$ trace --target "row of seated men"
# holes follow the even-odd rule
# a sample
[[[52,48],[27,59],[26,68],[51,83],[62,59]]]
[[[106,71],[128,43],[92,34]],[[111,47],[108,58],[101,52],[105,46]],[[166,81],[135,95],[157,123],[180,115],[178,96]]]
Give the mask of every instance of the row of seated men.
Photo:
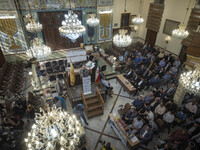
[[[176,79],[178,78],[173,78],[177,76],[181,63],[179,59],[177,58],[176,57],[176,61],[171,54],[164,56],[166,55],[160,54],[160,57],[158,53],[156,55],[151,51],[145,56],[144,56],[137,50],[136,49],[133,53],[129,53],[126,51],[123,56],[121,55],[120,57],[123,57],[123,61],[121,62],[125,62],[124,69],[121,71],[126,72],[125,76],[133,85],[136,89],[136,94],[138,90],[140,91],[145,88],[145,86],[147,90],[150,85],[158,87],[162,84],[167,83],[172,79]],[[143,52],[147,51],[144,48]],[[119,62],[120,62],[120,58],[119,57]]]
[[[156,146],[162,148],[166,150],[168,149],[179,150],[185,149],[189,143],[193,142],[197,149],[199,148],[200,140],[200,116],[198,112],[197,104],[195,99],[186,101],[186,102],[182,107],[178,109],[176,105],[173,101],[173,99],[170,99],[167,95],[167,91],[164,93],[162,88],[158,90],[154,90],[148,94],[144,97],[140,96],[133,100],[131,104],[129,104],[129,108],[126,113],[122,114],[121,113],[121,117],[127,125],[126,130],[127,134],[131,136],[131,133],[135,134],[139,139],[141,143],[146,145],[152,140],[155,135],[159,135],[159,133],[164,133],[168,134],[168,138],[164,139],[159,139],[159,141],[162,141],[162,144]],[[176,130],[174,130],[174,127],[179,128]],[[164,130],[167,129],[167,131]]]

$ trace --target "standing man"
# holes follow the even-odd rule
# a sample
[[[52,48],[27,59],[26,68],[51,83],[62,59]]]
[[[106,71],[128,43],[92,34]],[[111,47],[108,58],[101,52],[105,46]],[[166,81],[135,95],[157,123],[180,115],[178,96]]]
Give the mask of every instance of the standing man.
[[[66,103],[64,97],[63,99],[62,94],[59,94],[57,97],[61,102],[62,109],[65,110],[67,109]]]
[[[73,110],[73,113],[76,114],[78,119],[81,119],[82,118],[87,126],[89,123],[88,123],[84,114],[85,106],[83,104],[79,104],[75,106]]]
[[[56,81],[56,86],[55,84],[56,91],[58,94],[59,96],[59,94],[63,95],[63,86],[60,80],[57,78]]]

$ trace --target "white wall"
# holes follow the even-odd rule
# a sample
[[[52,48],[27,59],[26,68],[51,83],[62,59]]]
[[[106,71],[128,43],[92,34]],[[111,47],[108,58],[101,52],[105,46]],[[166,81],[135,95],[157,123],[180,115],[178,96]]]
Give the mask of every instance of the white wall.
[[[186,11],[186,9],[190,0],[165,0],[165,6],[162,19],[161,22],[160,29],[157,35],[156,45],[157,45],[163,48],[166,48],[167,50],[179,55],[182,46],[181,45],[181,40],[176,39],[172,37],[172,40],[166,45],[165,41],[164,40],[167,35],[163,34],[163,30],[166,18],[167,19],[177,21],[183,23],[184,18]],[[142,16],[144,19],[144,23],[139,26],[139,30],[135,33],[133,31],[132,36],[139,37],[145,39],[147,30],[146,27],[146,23],[148,15],[149,7],[150,3],[154,2],[154,0],[143,0],[142,11]],[[118,28],[120,27],[121,15],[124,11],[124,6],[125,0],[114,0],[113,12],[113,28]],[[127,12],[131,12],[131,15],[136,14],[138,13],[140,4],[140,0],[127,0]],[[191,11],[191,8],[194,8],[194,5],[196,0],[191,0],[190,7],[185,21],[185,25],[187,25],[188,19],[190,15]],[[114,27],[114,23],[118,23],[118,27]]]
[[[173,37],[172,36],[171,42],[170,40],[168,44],[165,43],[165,37],[168,35],[164,34],[163,33],[164,26],[165,24],[165,20],[167,19],[177,21],[181,23],[181,24],[183,23],[186,12],[186,8],[188,7],[189,1],[190,0],[165,0],[165,6],[161,23],[159,32],[158,32],[157,36],[156,45],[161,46],[159,47],[165,48],[170,51],[178,55],[180,55],[179,54],[181,50],[182,45],[181,44],[181,40],[177,39]],[[191,0],[190,7],[187,14],[185,22],[185,24],[186,26],[191,12],[191,8],[194,8],[194,5],[196,0]]]

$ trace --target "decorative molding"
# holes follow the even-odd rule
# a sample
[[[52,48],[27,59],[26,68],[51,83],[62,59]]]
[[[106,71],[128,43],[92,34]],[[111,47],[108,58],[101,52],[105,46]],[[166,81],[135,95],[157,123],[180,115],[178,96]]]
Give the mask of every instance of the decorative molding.
[[[114,0],[98,0],[98,6],[100,7],[109,6],[113,6],[114,2]]]

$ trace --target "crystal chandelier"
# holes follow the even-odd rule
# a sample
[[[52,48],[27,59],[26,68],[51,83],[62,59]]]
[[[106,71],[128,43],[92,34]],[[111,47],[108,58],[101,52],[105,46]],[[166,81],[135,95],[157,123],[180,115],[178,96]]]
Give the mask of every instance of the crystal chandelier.
[[[121,47],[126,47],[130,45],[131,45],[132,41],[131,37],[129,35],[125,35],[127,34],[127,30],[121,29],[119,30],[119,34],[115,35],[113,38],[113,42],[116,46]]]
[[[36,33],[41,31],[42,29],[42,24],[41,24],[38,22],[34,21],[34,20],[31,13],[30,8],[29,2],[28,0],[29,13],[27,16],[26,14],[26,18],[30,21],[29,22],[26,26],[27,31],[32,33]]]
[[[89,14],[90,16],[91,17],[87,19],[87,24],[92,27],[94,27],[98,25],[99,23],[99,19],[97,18],[95,18],[95,14]]]
[[[190,93],[192,93],[196,95],[200,95],[200,65],[196,65],[195,68],[195,70],[193,71],[186,72],[182,74],[181,75],[179,81],[179,82],[184,88],[184,89]]]
[[[79,139],[82,134],[83,136],[83,129],[80,123],[76,118],[75,115],[71,116],[66,112],[62,112],[61,108],[56,109],[48,107],[47,105],[47,110],[42,110],[44,109],[40,108],[40,113],[36,113],[35,122],[32,127],[31,131],[28,133],[28,137],[26,138],[25,139],[26,146],[27,146],[29,150],[57,150],[55,149],[62,150],[74,150],[76,145],[79,143]]]
[[[143,23],[144,21],[144,19],[140,16],[141,12],[141,10],[142,0],[140,0],[140,3],[138,15],[132,19],[132,23],[135,25],[139,25]]]
[[[172,36],[178,39],[184,39],[188,37],[189,33],[189,32],[185,30],[185,26],[183,25],[179,25],[179,28],[172,31]]]
[[[82,24],[80,20],[78,19],[78,15],[74,14],[72,10],[69,10],[67,15],[66,13],[65,16],[64,14],[65,19],[66,20],[62,21],[62,25],[63,26],[59,27],[59,31],[61,36],[66,37],[70,39],[71,39],[72,42],[75,42],[77,38],[79,38],[84,33],[86,29],[85,28]]]
[[[30,49],[28,49],[26,53],[28,56],[28,57],[32,58],[33,57],[38,58],[42,58],[46,57],[51,54],[51,48],[47,46],[42,44],[42,40],[37,38],[35,38],[31,41],[31,45]]]
[[[33,33],[40,32],[42,29],[42,24],[38,23],[40,22],[36,23],[32,18],[30,21],[26,26],[27,31]]]
[[[144,19],[142,17],[138,16],[134,18],[133,17],[132,22],[133,24],[138,25],[142,24],[144,21]]]

